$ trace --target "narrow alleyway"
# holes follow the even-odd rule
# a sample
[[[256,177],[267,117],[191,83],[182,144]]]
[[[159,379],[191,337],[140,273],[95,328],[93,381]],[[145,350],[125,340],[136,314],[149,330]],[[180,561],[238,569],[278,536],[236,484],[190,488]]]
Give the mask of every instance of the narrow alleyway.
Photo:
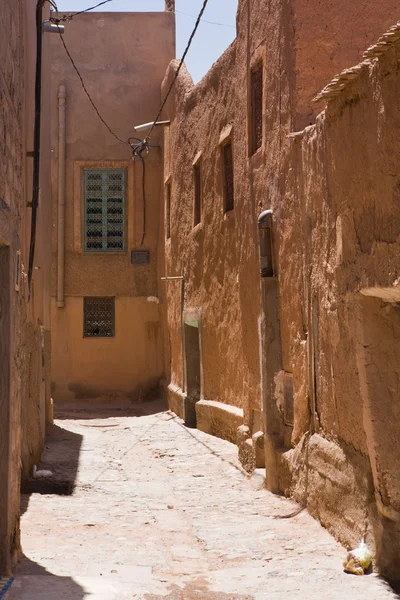
[[[346,551],[305,511],[290,519],[273,518],[290,513],[296,508],[289,500],[273,496],[259,486],[259,480],[246,478],[238,464],[236,447],[230,443],[184,427],[178,418],[155,404],[139,404],[129,411],[99,411],[95,415],[81,410],[60,414],[49,436],[43,467],[52,469],[59,480],[76,477],[74,495],[36,494],[23,497],[22,542],[25,555],[5,600],[77,600],[85,598],[116,600],[131,598],[147,600],[162,598],[190,600],[268,599],[383,600],[397,597],[376,575],[357,577],[342,573],[342,561]]]

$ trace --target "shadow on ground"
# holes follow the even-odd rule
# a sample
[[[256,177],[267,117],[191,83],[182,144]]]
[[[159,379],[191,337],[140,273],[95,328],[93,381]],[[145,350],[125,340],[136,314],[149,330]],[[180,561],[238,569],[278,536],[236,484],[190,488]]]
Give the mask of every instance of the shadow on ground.
[[[58,403],[54,405],[54,418],[57,420],[81,420],[86,419],[91,420],[96,419],[115,418],[120,416],[125,417],[139,417],[152,415],[164,412],[168,409],[164,400],[157,399],[127,404],[103,404],[80,402]]]
[[[79,458],[83,436],[53,424],[48,426],[45,442],[45,446],[41,461],[37,469],[51,471],[52,475],[50,477],[38,478],[32,478],[21,481],[21,495],[28,496],[33,493],[47,494],[72,495],[78,471]],[[25,512],[29,503],[29,499],[23,498],[21,505],[21,515]]]
[[[6,600],[53,600],[57,598],[64,600],[82,600],[88,597],[84,588],[72,578],[67,576],[56,576],[45,569],[25,556],[23,556],[16,570],[14,582],[6,595]]]

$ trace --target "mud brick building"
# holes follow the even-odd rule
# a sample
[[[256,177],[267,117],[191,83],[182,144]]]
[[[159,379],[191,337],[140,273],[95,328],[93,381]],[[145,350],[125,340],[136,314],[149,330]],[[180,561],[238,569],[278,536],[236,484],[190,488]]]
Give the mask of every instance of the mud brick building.
[[[399,280],[399,124],[398,27],[363,58],[364,51],[398,20],[399,2],[388,1],[376,11],[375,2],[240,1],[237,12],[237,38],[196,87],[186,69],[182,69],[163,116],[172,121],[165,133],[164,184],[165,287],[164,294],[171,350],[171,374],[168,394],[170,407],[192,425],[238,443],[242,462],[248,470],[265,466],[268,489],[294,496],[342,542],[353,546],[363,535],[376,550],[381,571],[394,578],[399,574],[400,514],[399,389],[397,347]],[[166,91],[178,65],[171,63],[162,88]],[[322,95],[318,93],[338,72],[359,65],[341,74]]]

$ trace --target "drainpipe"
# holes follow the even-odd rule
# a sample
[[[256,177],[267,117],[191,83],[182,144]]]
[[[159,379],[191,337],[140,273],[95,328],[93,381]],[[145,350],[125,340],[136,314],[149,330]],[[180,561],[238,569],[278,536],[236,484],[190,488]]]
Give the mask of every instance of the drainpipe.
[[[31,219],[31,227],[28,266],[28,282],[29,292],[28,301],[31,296],[31,288],[34,266],[34,261],[36,242],[37,212],[39,203],[40,177],[40,156],[41,134],[41,109],[42,75],[42,32],[45,31],[56,33],[63,33],[65,26],[55,26],[49,23],[43,24],[43,8],[46,0],[37,0],[36,9],[36,56],[35,79],[35,105],[34,128],[33,170],[32,183],[32,197],[31,206],[32,210]]]
[[[59,119],[58,142],[58,244],[57,267],[57,295],[56,306],[60,308],[64,307],[64,282],[65,248],[65,159],[66,133],[66,87],[60,84],[58,94],[58,109]]]

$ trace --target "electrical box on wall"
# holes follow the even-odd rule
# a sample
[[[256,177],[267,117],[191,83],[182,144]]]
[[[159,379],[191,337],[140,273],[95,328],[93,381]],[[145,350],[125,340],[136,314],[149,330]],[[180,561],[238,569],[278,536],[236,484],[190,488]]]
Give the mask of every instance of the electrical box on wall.
[[[134,250],[132,251],[131,252],[131,264],[149,264],[150,260],[150,252],[147,250]]]

